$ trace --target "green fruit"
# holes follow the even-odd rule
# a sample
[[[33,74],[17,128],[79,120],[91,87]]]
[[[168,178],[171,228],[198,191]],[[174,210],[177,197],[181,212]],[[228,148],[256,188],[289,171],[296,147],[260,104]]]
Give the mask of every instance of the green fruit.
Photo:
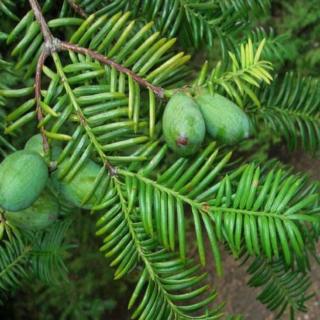
[[[103,196],[103,191],[100,185],[95,191],[91,197],[88,202],[83,205],[83,201],[86,197],[93,189],[95,180],[98,175],[100,171],[101,167],[91,160],[85,161],[85,163],[73,178],[71,181],[61,180],[58,179],[60,172],[64,170],[66,165],[68,164],[68,161],[63,162],[54,173],[52,177],[53,186],[57,189],[59,195],[63,197],[73,205],[80,208],[91,209],[93,205],[97,203]]]
[[[171,149],[182,156],[187,156],[195,153],[200,148],[205,136],[205,123],[199,108],[193,99],[185,94],[179,93],[173,96],[169,101],[165,109],[163,117],[163,131],[166,142]]]
[[[43,143],[42,136],[41,134],[36,134],[29,139],[25,145],[24,149],[30,151],[37,153],[41,156],[44,157],[45,155],[43,147]],[[57,146],[58,145],[53,145],[51,151],[52,155],[51,159],[56,160],[61,152],[61,147]]]
[[[6,210],[13,211],[19,211],[27,208],[32,205],[39,196],[46,184],[48,179],[48,169],[46,164],[40,155],[29,151],[18,151],[5,158],[5,159],[0,165],[0,207]]]
[[[41,194],[37,200],[33,203],[31,207],[17,212],[5,212],[5,218],[12,224],[20,228],[30,230],[40,230],[44,229],[48,227],[57,220],[59,213],[59,205],[57,200],[47,188]]]
[[[215,139],[226,144],[234,144],[250,136],[251,126],[250,121],[248,117],[236,104],[224,97],[218,94],[211,95],[209,94],[204,94],[197,97],[196,101],[199,105],[205,121],[208,133]]]

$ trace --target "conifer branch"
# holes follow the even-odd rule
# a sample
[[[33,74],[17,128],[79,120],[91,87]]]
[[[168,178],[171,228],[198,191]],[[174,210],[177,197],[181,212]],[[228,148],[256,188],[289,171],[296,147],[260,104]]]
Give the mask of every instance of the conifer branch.
[[[41,31],[42,34],[46,43],[52,43],[53,41],[53,36],[48,26],[42,13],[41,9],[37,0],[29,0],[30,5],[37,21],[38,21]]]
[[[129,69],[121,65],[99,53],[87,48],[81,47],[67,42],[61,41],[59,44],[59,50],[68,50],[82,54],[87,55],[105,65],[108,65],[120,72],[128,75],[134,80],[142,86],[153,91],[158,97],[163,98],[164,96],[164,89],[153,85],[144,79],[140,77]]]
[[[53,45],[54,41],[53,35],[52,35],[41,11],[41,9],[37,0],[29,0],[30,5],[32,9],[36,19],[40,26],[43,37],[45,42],[38,60],[36,69],[35,82],[35,88],[36,108],[37,118],[39,122],[43,119],[43,114],[41,108],[41,80],[42,70],[47,57],[50,55],[52,50],[51,47]],[[47,136],[46,136],[44,127],[41,127],[41,132],[43,143],[44,152],[47,154],[49,151],[49,145]]]
[[[37,119],[39,123],[43,120],[44,117],[42,112],[40,103],[41,99],[41,85],[42,71],[45,61],[48,56],[48,52],[47,50],[43,50],[40,55],[38,61],[36,69],[35,82],[35,91],[36,105],[36,109]],[[40,130],[41,132],[43,143],[44,152],[47,154],[49,151],[49,145],[44,126],[41,126]]]
[[[156,86],[147,81],[129,69],[99,53],[90,49],[78,46],[58,39],[53,36],[43,15],[41,9],[37,0],[28,0],[32,9],[36,19],[40,26],[41,32],[44,38],[44,45],[37,64],[35,80],[35,92],[37,116],[39,122],[44,118],[41,109],[41,76],[43,67],[47,57],[51,55],[53,52],[60,51],[71,51],[89,56],[94,59],[105,65],[108,65],[120,72],[126,74],[139,84],[144,87],[152,91],[160,98],[164,98],[164,88]],[[48,139],[45,132],[45,130],[42,126],[41,133],[43,140],[43,145],[45,153],[48,153],[49,147]],[[68,1],[72,8],[81,15],[85,14],[79,6],[71,0],[72,1]],[[113,170],[109,171],[113,173]]]

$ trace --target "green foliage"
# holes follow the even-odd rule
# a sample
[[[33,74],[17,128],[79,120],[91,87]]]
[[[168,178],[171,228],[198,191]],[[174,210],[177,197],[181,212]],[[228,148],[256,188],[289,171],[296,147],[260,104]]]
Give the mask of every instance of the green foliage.
[[[130,309],[141,295],[140,301],[132,316],[134,318],[146,317],[152,319],[178,318],[187,319],[215,319],[221,315],[220,308],[213,309],[200,316],[192,315],[196,311],[201,309],[216,298],[216,291],[208,291],[208,286],[202,283],[206,275],[199,273],[199,268],[190,261],[186,261],[184,256],[181,260],[176,254],[168,252],[160,247],[157,242],[149,238],[145,231],[144,224],[136,214],[130,213],[132,204],[126,201],[124,188],[114,179],[116,195],[107,199],[103,207],[105,212],[99,219],[97,223],[98,228],[97,235],[105,237],[100,251],[106,251],[107,258],[112,258],[111,266],[116,267],[115,279],[119,279],[132,270],[140,260],[143,264],[144,268],[129,303]],[[121,203],[121,207],[113,205],[117,201]],[[101,206],[96,210],[102,210]],[[197,298],[196,302],[191,302]]]
[[[101,8],[96,14],[106,13],[110,15],[121,10],[128,10],[132,11],[134,15],[147,21],[155,21],[155,28],[163,34],[169,37],[177,36],[182,45],[198,47],[204,43],[212,47],[216,38],[223,50],[232,45],[232,35],[236,33],[247,24],[247,9],[257,9],[253,11],[258,13],[260,8],[266,8],[265,4],[269,1],[261,2],[262,6],[252,5],[252,1],[230,1],[223,3],[219,1],[204,1],[186,0],[162,1],[160,0],[147,2],[136,0],[129,1],[119,0],[115,1],[101,0],[89,4],[84,1],[79,1],[79,4],[89,13]],[[235,31],[235,25],[239,28]]]
[[[9,70],[12,68],[12,64],[2,59],[0,54],[0,90],[8,87],[8,86],[16,84],[17,80],[16,76]],[[2,159],[11,152],[16,150],[8,138],[1,134],[0,137],[0,159]],[[1,132],[3,132],[5,128],[6,106],[7,100],[0,94],[0,124]]]
[[[146,115],[140,107],[140,102],[142,98],[139,85],[127,72],[119,73],[115,68],[102,66],[95,62],[82,56],[70,55],[71,63],[63,68],[61,59],[58,55],[54,55],[56,71],[46,68],[45,73],[50,80],[48,92],[44,99],[42,106],[47,114],[41,125],[50,125],[53,130],[46,132],[50,136],[64,140],[71,138],[62,134],[57,136],[59,130],[72,112],[76,112],[87,124],[85,131],[90,141],[100,145],[99,148],[106,151],[111,149],[125,147],[146,141],[145,132],[140,131],[148,124],[145,120],[149,117],[149,134],[153,136],[155,128],[156,116],[155,94],[149,89],[149,101],[145,107],[150,110]],[[74,33],[70,41],[105,54],[109,57],[128,68],[154,85],[165,85],[169,86],[178,81],[186,74],[184,65],[191,57],[182,53],[169,52],[175,41],[174,39],[159,38],[159,33],[150,33],[152,22],[142,27],[135,26],[135,22],[129,20],[129,12],[122,15],[118,12],[106,23],[107,16],[102,16],[95,22],[93,15],[83,22],[67,18],[51,22],[56,27],[61,27],[76,23],[81,25]],[[41,45],[41,36],[37,23],[33,22],[26,32],[25,36],[12,52],[13,56],[20,53],[18,69],[29,63],[28,73],[34,71],[38,55],[34,55],[39,49]],[[34,98],[22,105],[6,117],[10,123],[5,132],[11,133],[34,119]],[[8,38],[10,42],[24,29],[29,25],[31,16],[28,14],[12,32]],[[103,126],[104,121],[118,118],[119,126],[115,125],[111,128]],[[15,92],[14,96],[27,96],[32,94],[32,88],[27,88],[19,94]],[[71,98],[69,107],[61,112],[64,102],[67,98]],[[119,138],[118,144],[107,144],[116,134]],[[35,42],[26,50],[36,33],[39,37],[40,42]],[[2,95],[11,96],[12,92],[8,90],[3,90]],[[122,135],[126,137],[131,133],[132,139],[121,139]],[[108,134],[109,130],[118,129],[112,135]],[[63,86],[59,81],[60,77],[65,79]],[[90,129],[94,130],[95,136],[89,133]],[[129,159],[119,157],[119,160],[128,161]],[[111,42],[116,38],[120,39],[115,43]],[[103,29],[97,29],[103,25]],[[32,36],[28,36],[31,30]],[[121,123],[118,117],[122,117]],[[80,108],[84,110],[79,113]]]
[[[15,12],[15,2],[11,0],[1,0],[0,3],[0,13],[1,13],[11,19],[15,21],[19,21],[19,18],[15,15],[14,10]]]
[[[286,60],[291,68],[299,70],[302,75],[318,77],[317,67],[319,67],[320,59],[319,40],[320,42],[319,31],[319,25],[318,0],[312,0],[307,1],[299,0],[290,1],[288,0],[283,1],[276,0],[275,3],[277,17],[271,21],[271,18],[267,19],[268,23],[271,23],[275,29],[277,33],[286,33],[289,37],[285,44]]]
[[[289,308],[292,313],[305,310],[304,303],[309,297],[309,283],[301,272],[307,272],[319,237],[319,186],[276,161],[266,161],[258,165],[251,159],[260,159],[250,142],[230,147],[206,137],[202,147],[191,157],[183,158],[169,150],[162,133],[162,116],[167,99],[179,91],[197,95],[203,92],[218,93],[228,97],[250,115],[256,127],[256,143],[260,145],[272,136],[266,128],[283,138],[290,148],[302,147],[313,152],[319,151],[319,92],[316,80],[295,77],[293,73],[271,77],[272,60],[280,67],[286,60],[286,37],[253,26],[256,18],[269,10],[270,1],[203,1],[199,0],[151,1],[77,1],[78,5],[91,16],[77,18],[68,1],[64,1],[61,7],[50,0],[43,4],[49,30],[42,21],[41,27],[27,4],[21,4],[27,13],[23,16],[13,5],[9,7],[20,20],[14,27],[11,20],[2,35],[7,47],[1,49],[0,76],[0,150],[2,158],[23,145],[25,140],[40,130],[44,138],[44,156],[53,174],[65,184],[72,182],[76,190],[82,170],[90,160],[97,169],[87,188],[79,193],[78,206],[92,209],[88,225],[96,219],[96,234],[102,238],[101,249],[114,271],[114,279],[130,277],[138,278],[129,303],[132,319],[217,319],[225,316],[221,305],[216,302],[216,292],[207,282],[207,276],[190,257],[192,253],[189,243],[191,239],[196,245],[200,265],[206,265],[208,259],[213,258],[216,274],[223,275],[223,265],[219,244],[225,245],[235,257],[246,255],[257,258],[248,271],[252,276],[251,285],[264,287],[259,299],[270,309],[281,313]],[[69,247],[65,241],[68,230],[76,225],[73,210],[60,195],[61,206],[60,221],[42,232],[29,232],[15,228],[5,221],[1,212],[0,226],[5,232],[0,243],[0,287],[9,295],[27,279],[34,277],[49,285],[64,284],[71,294],[77,294],[76,289],[67,285],[67,271],[64,263]],[[84,310],[92,318],[100,319],[108,306],[100,299],[91,310],[84,298],[78,298],[62,314],[62,318],[77,317]],[[199,61],[187,65],[192,55],[178,50],[182,48],[188,53],[201,48],[206,56],[217,55],[198,71]],[[59,289],[48,288],[47,294],[54,295]],[[53,151],[57,140],[62,150]],[[46,54],[48,58],[42,68],[41,61]],[[251,154],[240,154],[246,147]],[[217,41],[220,45],[218,50],[212,49]],[[211,253],[205,251],[208,242]],[[287,286],[292,279],[294,286]]]
[[[21,239],[13,237],[10,241],[4,240],[2,245],[0,249],[1,254],[0,265],[0,277],[1,295],[4,296],[7,292],[11,292],[19,286],[24,279],[28,277],[28,274],[25,269],[27,258],[31,250],[30,246],[24,244]]]
[[[17,292],[17,296],[14,302],[14,307],[7,301],[6,306],[3,306],[0,313],[4,318],[19,319],[23,318],[44,319],[50,320],[61,319],[98,320],[105,316],[109,319],[117,318],[121,319],[126,317],[127,311],[122,308],[120,303],[124,300],[127,295],[128,287],[131,287],[130,280],[113,282],[113,270],[106,265],[104,256],[96,253],[98,239],[92,236],[95,226],[91,223],[92,217],[88,215],[79,213],[75,213],[75,218],[72,222],[72,228],[68,229],[64,237],[66,243],[71,244],[72,248],[64,258],[65,263],[69,271],[68,278],[62,281],[51,283],[47,285],[33,277],[32,282],[25,282],[23,287]],[[60,250],[57,242],[56,250]],[[135,281],[136,276],[131,276]]]
[[[251,31],[249,36],[253,43],[253,46],[256,47],[265,39],[264,46],[263,50],[261,54],[263,59],[275,63],[279,62],[283,63],[286,59],[290,58],[289,53],[286,47],[289,37],[288,33],[277,34],[272,27],[266,30],[267,29],[261,26]]]
[[[197,269],[199,269],[188,261],[182,261],[175,256],[166,253],[162,250],[153,253],[148,260],[148,264],[141,275],[136,288],[129,303],[129,307],[134,303],[145,286],[145,292],[138,307],[131,317],[135,318],[148,316],[151,319],[179,318],[184,319],[215,319],[220,318],[223,314],[220,310],[222,306],[219,306],[214,309],[208,310],[202,315],[191,315],[195,312],[214,301],[217,295],[214,290],[209,290],[209,286],[202,283],[204,278],[203,274],[198,274]],[[202,295],[208,291],[207,295],[200,300]],[[147,270],[152,268],[152,273]],[[191,301],[197,299],[195,303]]]
[[[67,270],[63,259],[68,248],[68,247],[64,242],[65,235],[72,221],[65,220],[64,222],[58,222],[46,231],[34,235],[32,243],[31,260],[31,267],[33,275],[43,282],[49,284],[56,284],[66,280]]]
[[[318,191],[305,185],[306,178],[288,174],[284,169],[272,170],[264,175],[259,167],[249,164],[243,173],[235,191],[232,190],[232,186],[228,176],[223,181],[216,197],[212,202],[213,206],[219,205],[223,201],[229,204],[234,210],[226,208],[214,209],[215,213],[213,217],[216,222],[218,237],[224,236],[228,244],[235,255],[240,254],[241,244],[245,245],[247,252],[252,255],[264,255],[268,258],[283,256],[286,264],[290,264],[295,256],[299,259],[304,259],[306,247],[303,238],[304,231],[301,227],[301,221],[318,222],[317,211],[313,212],[315,201],[318,197]],[[307,197],[304,191],[310,190]]]
[[[243,96],[248,96],[258,107],[260,103],[251,87],[259,88],[262,82],[269,84],[272,79],[272,77],[269,72],[272,68],[271,63],[260,59],[265,42],[264,38],[256,49],[254,47],[251,38],[249,38],[248,42],[239,46],[239,50],[235,53],[229,51],[229,56],[231,60],[230,66],[222,64],[222,62],[218,62],[215,68],[208,74],[208,67],[207,62],[204,64],[197,80],[194,85],[196,86],[207,87],[211,93],[218,91],[222,91],[229,95],[233,100],[234,98],[239,105],[243,106]]]
[[[263,289],[256,299],[267,305],[266,306],[271,310],[278,310],[276,317],[277,319],[281,317],[287,308],[290,310],[290,317],[294,318],[298,311],[306,312],[307,310],[305,303],[312,295],[306,295],[306,291],[311,285],[311,279],[304,273],[296,271],[288,270],[284,267],[283,261],[279,260],[268,262],[260,258],[256,258],[252,263],[248,269],[248,273],[252,276],[248,282],[249,286],[255,287],[259,287],[263,286]]]
[[[66,221],[62,222],[58,222],[45,231],[36,233],[26,232],[20,235],[20,231],[13,229],[8,240],[2,240],[0,266],[0,279],[1,293],[3,296],[12,295],[17,288],[24,282],[33,278],[33,276],[40,279],[45,282],[52,284],[65,278],[67,271],[63,261],[66,249],[63,243],[65,234],[70,225],[70,221]]]
[[[252,112],[258,129],[262,122],[274,132],[274,134],[279,135],[285,139],[287,144],[290,149],[294,149],[301,147],[312,152],[319,150],[320,103],[320,96],[319,83],[317,79],[303,77],[291,72],[285,74],[284,79],[277,79],[267,88],[262,89],[260,93],[260,99],[262,107]]]

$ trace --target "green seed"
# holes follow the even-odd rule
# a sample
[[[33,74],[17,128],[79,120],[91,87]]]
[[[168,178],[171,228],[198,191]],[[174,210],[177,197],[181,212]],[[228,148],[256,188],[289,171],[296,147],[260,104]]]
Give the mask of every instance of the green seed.
[[[57,220],[59,213],[59,204],[57,200],[47,188],[41,194],[37,200],[33,203],[31,207],[20,211],[14,212],[5,212],[5,218],[12,224],[22,229],[33,230],[40,230],[44,229],[48,227]]]
[[[169,147],[178,154],[182,156],[187,156],[195,153],[200,148],[205,136],[205,122],[198,106],[192,98],[182,93],[177,93],[169,101],[165,109],[163,117],[163,131],[165,139]]]
[[[27,142],[24,149],[28,151],[34,152],[39,154],[39,155],[43,157],[45,156],[43,146],[43,142],[41,134],[37,134],[33,136],[27,141]],[[58,157],[61,152],[61,147],[55,144],[53,144],[51,150],[52,156],[52,160],[57,160]]]
[[[197,97],[196,101],[199,105],[205,121],[208,133],[215,139],[225,144],[234,144],[250,136],[251,126],[249,118],[244,111],[241,110],[236,104],[224,97],[218,94],[211,95],[209,94],[204,94]]]
[[[0,207],[6,210],[13,211],[19,211],[27,208],[32,205],[39,196],[46,184],[48,179],[48,169],[46,164],[40,155],[34,152],[26,151],[18,151],[8,156],[0,165]]]
[[[75,207],[89,209],[101,199],[103,195],[103,189],[99,186],[96,188],[95,183],[97,177],[101,169],[102,168],[91,160],[87,160],[84,164],[76,174],[71,181],[61,180],[58,179],[59,173],[64,170],[64,167],[68,164],[68,159],[61,164],[59,166],[52,176],[53,185],[59,194]],[[86,197],[95,187],[96,191],[95,191],[85,205],[81,205],[83,201]]]

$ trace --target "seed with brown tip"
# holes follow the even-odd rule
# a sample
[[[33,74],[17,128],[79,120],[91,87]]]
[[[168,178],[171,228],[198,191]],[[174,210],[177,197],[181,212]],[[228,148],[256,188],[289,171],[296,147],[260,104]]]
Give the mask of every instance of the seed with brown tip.
[[[182,145],[184,146],[188,144],[188,138],[184,136],[180,136],[176,141],[177,146],[178,145]]]

